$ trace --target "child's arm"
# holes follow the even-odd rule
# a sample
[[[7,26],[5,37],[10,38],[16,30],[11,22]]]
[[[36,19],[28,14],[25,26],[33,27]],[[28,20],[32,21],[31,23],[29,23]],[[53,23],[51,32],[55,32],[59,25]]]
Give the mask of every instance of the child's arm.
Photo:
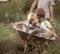
[[[58,37],[56,33],[53,28],[50,29],[46,28],[46,31],[50,33],[56,37],[58,40]]]
[[[52,34],[57,38],[57,35],[50,22],[48,21],[46,21],[46,23],[47,27],[45,29],[46,31],[51,33]]]
[[[16,25],[17,24],[24,24],[24,21],[20,22],[12,23]]]
[[[24,25],[24,22],[18,22],[14,23],[10,23],[10,25],[8,26],[13,27],[15,25]]]
[[[58,41],[59,43],[60,40],[54,29],[52,27],[51,33],[52,31],[52,33]]]

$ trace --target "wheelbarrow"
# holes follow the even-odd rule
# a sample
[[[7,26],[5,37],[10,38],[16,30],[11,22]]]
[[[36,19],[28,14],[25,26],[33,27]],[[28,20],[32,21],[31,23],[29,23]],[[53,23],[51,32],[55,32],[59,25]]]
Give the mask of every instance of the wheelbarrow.
[[[30,44],[30,42],[33,42],[33,44],[32,43],[33,47],[35,46],[36,47],[37,45],[38,48],[40,53],[43,52],[43,45],[46,41],[50,41],[50,40],[53,41],[53,40],[56,40],[56,38],[54,36],[49,36],[49,37],[46,35],[46,33],[44,33],[46,35],[46,37],[43,35],[43,33],[38,33],[39,31],[37,29],[34,29],[34,30],[33,29],[31,33],[29,33],[23,30],[22,26],[18,24],[18,25],[14,25],[13,27],[19,34],[22,41],[24,41],[24,51],[23,54],[27,54],[27,53],[29,50],[27,52],[28,46]],[[37,33],[38,33],[38,34]],[[31,48],[31,47],[30,48]]]

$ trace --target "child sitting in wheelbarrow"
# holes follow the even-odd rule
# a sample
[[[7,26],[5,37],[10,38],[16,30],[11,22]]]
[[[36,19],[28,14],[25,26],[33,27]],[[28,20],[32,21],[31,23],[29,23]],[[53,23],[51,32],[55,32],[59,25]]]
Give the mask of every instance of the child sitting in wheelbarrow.
[[[16,26],[20,25],[22,28],[23,32],[31,33],[32,31],[33,30],[37,28],[40,28],[37,22],[38,22],[37,15],[33,12],[31,13],[29,13],[28,16],[27,20],[21,22],[11,23],[10,26],[13,27],[16,25]]]

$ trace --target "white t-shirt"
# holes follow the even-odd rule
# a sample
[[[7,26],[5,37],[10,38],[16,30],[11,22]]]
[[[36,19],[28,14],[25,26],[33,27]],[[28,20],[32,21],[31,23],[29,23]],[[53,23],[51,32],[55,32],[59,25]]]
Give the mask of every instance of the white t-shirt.
[[[42,22],[41,21],[40,27],[41,29],[46,30],[48,28],[52,28],[51,23],[50,25],[49,21],[45,20]]]
[[[51,5],[55,5],[55,4],[54,0],[38,0],[38,7],[36,8],[43,8],[45,11],[45,18],[49,18],[48,19],[50,18],[49,7]]]
[[[36,23],[36,25],[30,24],[29,22],[25,22],[25,23],[27,30],[28,33],[33,33],[31,32],[35,29],[39,29],[38,28],[40,29],[39,23]]]
[[[36,23],[34,27],[34,25],[29,23],[30,22],[25,22],[26,27],[30,28],[34,28],[32,29],[36,28],[40,28],[39,23]]]

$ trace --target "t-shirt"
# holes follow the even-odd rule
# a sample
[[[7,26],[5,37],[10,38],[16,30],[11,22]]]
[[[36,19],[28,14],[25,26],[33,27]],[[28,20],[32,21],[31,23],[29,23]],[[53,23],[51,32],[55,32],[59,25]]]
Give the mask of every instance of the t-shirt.
[[[30,33],[35,29],[40,29],[39,23],[36,23],[35,25],[28,22],[25,22],[26,28],[27,28],[27,32]]]
[[[41,29],[46,30],[48,28],[52,28],[52,27],[49,21],[45,20],[42,22],[41,21],[40,27]]]
[[[28,28],[33,30],[33,29],[37,28],[41,28],[39,26],[39,23],[34,24],[28,23],[30,22],[25,22],[26,27],[28,27]]]
[[[38,4],[37,8],[43,8],[45,11],[45,18],[49,18],[48,19],[50,18],[49,7],[51,5],[55,5],[55,4],[54,0],[38,0]]]
[[[27,32],[29,32],[29,34],[32,30],[37,29],[41,29],[39,30],[44,31],[48,28],[52,28],[51,23],[50,25],[49,21],[45,20],[40,23],[38,21],[34,27],[34,25],[29,23],[30,22],[25,22],[26,28],[27,28]]]

